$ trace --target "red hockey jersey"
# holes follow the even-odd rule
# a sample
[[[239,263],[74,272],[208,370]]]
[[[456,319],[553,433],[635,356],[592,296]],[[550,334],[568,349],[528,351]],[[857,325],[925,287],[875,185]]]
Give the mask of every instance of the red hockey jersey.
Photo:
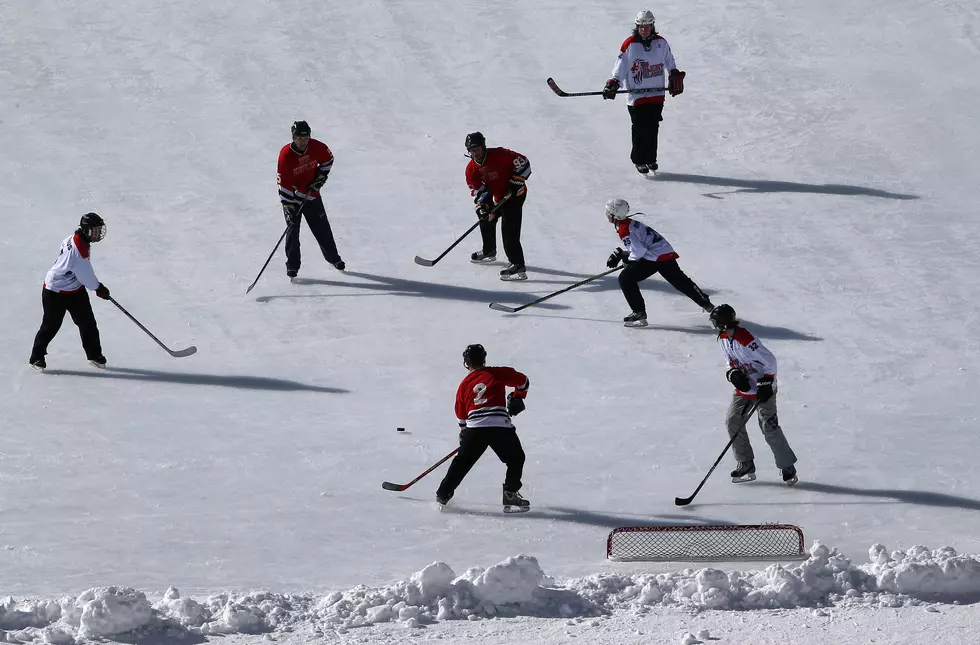
[[[514,428],[506,408],[506,386],[513,387],[515,396],[525,398],[528,391],[529,382],[526,376],[510,367],[485,367],[471,371],[459,385],[456,396],[455,411],[460,427],[474,428],[479,427],[497,427]]]
[[[529,160],[521,154],[502,147],[487,148],[486,155],[481,164],[471,159],[465,169],[466,182],[476,202],[487,201],[481,197],[488,191],[496,202],[502,200],[513,187],[518,195],[526,192],[525,182],[531,173]]]
[[[278,160],[277,181],[279,188],[280,198],[283,203],[292,203],[299,204],[308,197],[318,197],[318,191],[310,191],[308,187],[318,174],[328,175],[332,167],[334,160],[332,153],[327,145],[317,139],[310,139],[306,153],[300,154],[289,143],[281,149]]]

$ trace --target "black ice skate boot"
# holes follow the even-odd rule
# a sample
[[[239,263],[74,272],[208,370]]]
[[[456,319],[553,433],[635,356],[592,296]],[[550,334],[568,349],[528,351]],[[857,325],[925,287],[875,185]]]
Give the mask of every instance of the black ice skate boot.
[[[526,267],[522,265],[510,264],[507,268],[500,271],[500,279],[503,281],[514,281],[527,280]]]
[[[102,369],[106,369],[107,359],[103,356],[99,356],[94,358],[88,359],[88,362],[95,367]]]
[[[471,254],[471,262],[476,263],[491,263],[496,261],[496,253],[486,253],[483,251],[478,251]]]
[[[756,479],[754,461],[750,461],[746,462],[738,462],[736,469],[731,472],[732,483],[739,483],[753,481]]]
[[[797,472],[795,467],[796,466],[792,465],[787,468],[781,470],[782,476],[783,481],[789,486],[794,486],[798,481]]]
[[[646,327],[648,323],[646,313],[644,312],[633,312],[628,316],[623,318],[625,327]]]
[[[645,164],[635,164],[636,170],[641,174],[645,175],[649,173],[649,169],[647,165]]]
[[[503,509],[504,513],[522,513],[530,510],[530,502],[522,497],[519,492],[510,492],[505,489],[503,492]]]

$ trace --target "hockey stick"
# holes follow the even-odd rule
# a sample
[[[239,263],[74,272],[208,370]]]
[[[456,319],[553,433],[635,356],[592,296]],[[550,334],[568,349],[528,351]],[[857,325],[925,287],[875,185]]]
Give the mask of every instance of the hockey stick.
[[[489,305],[491,309],[508,313],[515,313],[566,292],[622,269],[625,266],[621,265],[594,276],[593,276],[533,301],[517,307],[510,307],[494,302]]]
[[[685,506],[690,504],[697,495],[706,482],[741,432],[745,431],[744,428],[732,436],[722,452],[707,473],[691,496],[686,498],[675,497],[675,505],[680,506]],[[756,410],[759,403],[757,399],[756,401],[749,409],[745,417],[746,422]]]
[[[576,92],[569,93],[562,90],[553,79],[549,77],[547,83],[554,93],[561,97],[592,96],[599,96],[603,94],[603,91]],[[627,89],[621,90],[617,90],[615,94],[633,93],[634,94],[660,92],[666,91],[666,88],[643,88],[633,90]]]
[[[197,349],[194,345],[184,349],[175,351],[170,349],[165,345],[133,316],[114,299],[111,296],[107,299],[111,302],[138,326],[143,331],[153,340],[173,357],[185,357],[196,353]]]
[[[447,455],[407,484],[396,484],[386,481],[382,483],[382,487],[386,490],[393,491],[403,491],[409,488],[438,467],[446,461],[453,457],[459,450],[458,446],[457,448]]]
[[[419,256],[415,256],[415,263],[424,266],[430,267],[435,265],[473,231],[479,226],[481,220],[479,220],[475,223],[441,254],[433,260],[424,259]],[[510,193],[491,209],[490,214],[494,213],[506,202],[510,199]]]
[[[287,224],[286,228],[255,279],[247,289],[246,294],[250,293],[257,283],[289,231],[292,224]],[[297,212],[295,217],[299,217],[310,198],[307,195]]]

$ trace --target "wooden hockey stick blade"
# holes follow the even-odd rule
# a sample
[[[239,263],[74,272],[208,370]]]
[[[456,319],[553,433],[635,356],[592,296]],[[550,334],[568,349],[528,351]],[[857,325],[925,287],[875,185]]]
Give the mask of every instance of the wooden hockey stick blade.
[[[386,490],[393,491],[403,491],[406,487],[403,485],[396,484],[386,481],[382,483],[382,488]]]
[[[422,258],[416,255],[414,260],[416,264],[423,266],[430,267],[435,265],[435,261]]]
[[[558,96],[565,97],[569,96],[567,92],[565,92],[559,88],[553,78],[549,77],[547,80],[548,85]]]
[[[510,307],[494,302],[495,303],[490,303],[489,307],[494,310],[509,313],[515,313],[519,308]]]
[[[167,351],[174,357],[186,357],[195,354],[197,350],[196,346],[191,346],[184,349],[175,351],[169,350]]]

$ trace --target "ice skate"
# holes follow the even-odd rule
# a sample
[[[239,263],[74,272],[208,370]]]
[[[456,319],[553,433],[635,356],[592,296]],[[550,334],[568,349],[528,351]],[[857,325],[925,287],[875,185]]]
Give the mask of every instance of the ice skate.
[[[522,513],[530,511],[530,502],[522,497],[519,492],[512,492],[504,490],[503,495],[503,509],[504,513]]]
[[[43,372],[46,368],[46,361],[42,358],[40,359],[30,361],[30,367],[34,370]]]
[[[500,279],[503,281],[514,281],[527,280],[526,269],[523,265],[510,264],[507,268],[500,271]]]
[[[107,362],[105,356],[100,356],[93,359],[89,359],[88,362],[93,366],[101,369],[105,369]]]
[[[287,270],[286,274],[288,279],[292,282],[296,282],[297,274],[298,276],[298,271],[294,270]]]
[[[346,266],[345,262],[341,259],[336,262],[332,263],[331,263],[337,270],[342,272],[346,270]]]
[[[634,312],[624,318],[624,327],[646,327],[648,323],[645,312]]]
[[[795,485],[798,481],[797,472],[795,466],[792,465],[787,468],[781,470],[782,478],[784,482],[787,485],[791,487]]]
[[[635,167],[638,172],[643,175],[647,175],[650,171],[649,167],[645,164],[635,164]]]
[[[471,262],[480,264],[483,263],[491,263],[496,261],[496,253],[491,253],[489,254],[482,251],[478,251],[471,254]]]
[[[451,496],[442,496],[437,494],[435,499],[437,508],[440,512],[444,510],[451,498]]]
[[[756,480],[756,469],[753,461],[746,462],[738,462],[737,468],[730,473],[733,483],[740,483],[752,481]]]

